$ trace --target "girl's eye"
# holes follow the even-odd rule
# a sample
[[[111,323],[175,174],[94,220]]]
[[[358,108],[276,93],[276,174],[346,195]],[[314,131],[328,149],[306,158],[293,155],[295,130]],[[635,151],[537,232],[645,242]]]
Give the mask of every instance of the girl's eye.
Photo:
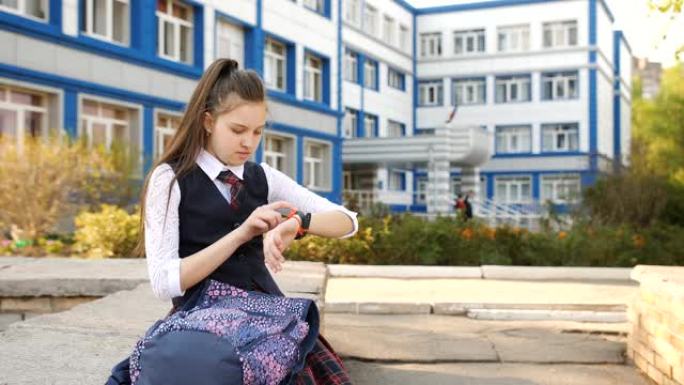
[[[261,135],[262,131],[260,130],[255,130],[254,133],[254,135]]]

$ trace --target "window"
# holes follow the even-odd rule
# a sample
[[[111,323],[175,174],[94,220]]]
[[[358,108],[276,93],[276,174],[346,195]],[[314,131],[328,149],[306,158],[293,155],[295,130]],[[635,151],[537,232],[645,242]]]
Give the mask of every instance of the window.
[[[242,28],[227,22],[223,20],[217,19],[217,43],[216,52],[218,58],[229,58],[238,62],[240,68],[244,68],[244,32]]]
[[[577,21],[564,21],[560,22],[543,23],[543,46],[546,48],[567,47],[572,46],[576,46],[578,42],[577,32],[578,34]]]
[[[181,118],[177,116],[161,113],[157,115],[155,130],[155,149],[154,156],[157,160],[168,149],[175,134],[180,124]]]
[[[304,7],[312,10],[318,13],[322,14],[325,12],[323,0],[303,0],[303,3]]]
[[[527,176],[523,176],[521,177],[495,177],[495,201],[502,203],[526,203],[532,201],[531,186],[531,177]]]
[[[426,204],[427,200],[426,198],[427,188],[428,181],[426,177],[421,177],[417,179],[416,184],[415,203],[418,204]]]
[[[454,31],[454,55],[461,55],[485,52],[485,29],[476,29],[474,30]]]
[[[359,71],[358,64],[358,55],[356,52],[346,49],[345,54],[345,63],[344,70],[345,80],[350,81],[356,83],[358,82],[358,75]]]
[[[451,196],[454,200],[458,195],[462,193],[462,187],[461,178],[459,177],[452,177],[450,179],[449,188],[450,198]]]
[[[376,9],[368,4],[365,4],[364,12],[363,17],[363,29],[367,34],[375,36],[377,35],[378,28],[378,24],[377,19],[378,17]]]
[[[554,152],[575,151],[579,151],[579,129],[577,123],[567,123],[563,124],[546,124],[542,125],[542,150],[545,152]]]
[[[48,96],[44,94],[23,89],[0,86],[0,139],[8,137],[12,138],[16,138],[16,145],[21,150],[25,138],[29,136],[35,138],[40,137],[47,138],[49,134],[48,117]]]
[[[44,20],[48,19],[48,0],[0,0],[0,10],[21,15]]]
[[[378,62],[370,59],[366,59],[364,63],[364,87],[375,90],[378,90]]]
[[[561,73],[550,73],[542,74],[542,100],[561,100],[574,99],[578,98],[578,72],[563,72]]]
[[[130,27],[129,16],[130,13],[128,0],[84,0],[82,14],[84,18],[83,23],[84,32],[90,36],[105,40],[124,44],[128,44]]]
[[[287,50],[285,45],[272,39],[267,39],[265,46],[264,69],[264,81],[267,87],[277,90],[285,92],[287,86],[286,82],[287,56]]]
[[[364,123],[365,137],[378,137],[378,120],[377,116],[370,114],[365,114],[364,119]]]
[[[158,25],[158,52],[161,57],[171,60],[191,64],[193,56],[193,12],[191,7],[174,0],[158,0],[156,14],[159,20]]]
[[[304,79],[304,99],[319,102],[323,102],[323,63],[321,59],[311,54],[306,54],[305,58]]]
[[[551,201],[558,204],[571,203],[576,202],[580,199],[581,184],[579,175],[575,174],[560,174],[556,175],[542,175],[541,180],[541,201]]]
[[[345,9],[344,20],[349,23],[353,25],[358,27],[360,24],[360,12],[361,14],[360,1],[362,0],[345,0],[344,5],[345,3]]]
[[[500,103],[523,102],[531,100],[531,78],[527,74],[522,76],[498,77],[496,79],[496,102]]]
[[[344,132],[343,134],[345,138],[353,138],[357,136],[357,132],[359,121],[358,122],[359,116],[358,111],[350,108],[345,108],[344,127]]]
[[[388,177],[388,189],[391,191],[406,191],[406,172],[399,170],[390,170]]]
[[[520,25],[516,26],[507,26],[498,28],[498,52],[515,52],[528,51],[530,48],[530,29],[529,25]]]
[[[135,137],[132,125],[133,119],[133,111],[126,107],[95,101],[87,100],[83,100],[81,107],[81,119],[80,134],[86,137],[88,148],[93,148],[102,147],[108,150],[117,145],[126,146],[137,146],[139,140],[131,140]]]
[[[330,145],[317,142],[306,141],[304,147],[305,147],[304,156],[304,168],[303,183],[305,187],[313,189],[330,189],[330,176],[331,172],[330,153],[331,152]]]
[[[419,84],[419,106],[441,106],[443,103],[443,85],[441,80],[437,81],[421,82]]]
[[[421,49],[420,56],[424,58],[440,57],[442,53],[441,38],[441,33],[422,33],[420,38],[421,40]]]
[[[388,67],[388,85],[393,88],[404,91],[405,89],[405,75],[398,71]]]
[[[460,106],[465,105],[471,105],[484,104],[486,101],[486,78],[474,78],[472,79],[454,79],[452,87],[452,105],[456,105]]]
[[[496,127],[496,154],[527,153],[531,152],[531,126],[507,126],[505,127]]]
[[[394,38],[395,30],[395,23],[394,19],[386,15],[384,17],[383,31],[382,38],[384,42],[390,45],[394,45],[395,37]]]
[[[401,123],[392,120],[388,120],[387,133],[387,137],[401,137],[405,135],[405,125]]]
[[[268,165],[278,170],[291,177],[295,178],[294,151],[294,138],[267,133],[264,137],[264,148],[263,159]]]
[[[404,25],[400,25],[399,34],[399,48],[405,52],[410,52],[410,41],[411,37],[410,36],[410,32],[408,27]]]

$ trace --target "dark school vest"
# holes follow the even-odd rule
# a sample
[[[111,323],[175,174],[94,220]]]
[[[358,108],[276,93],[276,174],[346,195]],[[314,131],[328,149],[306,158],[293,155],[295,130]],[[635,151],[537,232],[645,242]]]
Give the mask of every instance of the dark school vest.
[[[268,187],[265,174],[261,166],[253,162],[246,162],[244,166],[243,185],[237,197],[238,209],[234,210],[211,179],[196,165],[189,173],[178,180],[181,194],[179,209],[179,257],[184,258],[212,244],[222,237],[240,226],[256,208],[267,203]],[[282,294],[266,267],[264,261],[262,236],[258,236],[236,248],[234,253],[207,278],[186,291],[184,296],[173,299],[174,306],[178,307],[184,303],[204,285],[208,279],[214,279],[248,291],[256,290],[278,295]]]

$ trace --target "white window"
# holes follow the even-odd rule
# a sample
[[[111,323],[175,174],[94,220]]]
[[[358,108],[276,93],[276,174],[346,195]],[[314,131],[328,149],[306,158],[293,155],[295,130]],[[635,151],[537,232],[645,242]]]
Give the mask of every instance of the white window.
[[[363,30],[368,34],[375,36],[378,34],[378,14],[377,9],[368,4],[365,4],[363,18]]]
[[[217,46],[216,48],[217,58],[229,58],[238,62],[239,68],[244,68],[244,32],[242,28],[222,20],[218,19],[217,22]]]
[[[132,119],[132,113],[129,108],[101,102],[88,100],[83,100],[81,107],[81,119],[80,134],[85,137],[89,148],[93,148],[102,147],[108,150],[115,146],[136,146],[139,142],[131,139],[133,138]]]
[[[384,17],[384,21],[382,38],[384,42],[390,45],[394,45],[395,39],[394,34],[395,36],[395,23],[394,19],[386,15]]]
[[[344,69],[345,79],[346,80],[356,83],[358,82],[358,54],[355,52],[348,49],[345,52],[345,65]]]
[[[158,0],[157,4],[158,30],[158,46],[159,56],[171,60],[191,64],[193,57],[193,11],[191,7],[175,0]]]
[[[500,77],[496,78],[496,102],[499,103],[522,102],[531,100],[531,77],[526,75],[522,76]]]
[[[364,117],[364,121],[365,137],[376,137],[378,132],[377,128],[378,120],[376,116],[370,114],[366,114]]]
[[[404,136],[404,125],[401,123],[392,120],[388,120],[387,132],[387,136],[390,137],[400,137]]]
[[[306,141],[304,147],[305,147],[304,156],[304,168],[303,183],[305,187],[313,189],[329,189],[330,185],[331,163],[330,164],[331,157],[330,155],[331,149],[330,145],[317,142],[312,142]]]
[[[416,183],[416,187],[415,200],[416,204],[425,204],[427,201],[427,189],[428,181],[426,177],[421,177],[417,179]]]
[[[486,100],[486,78],[475,78],[473,79],[454,79],[452,89],[452,105],[469,105],[484,104]]]
[[[128,45],[129,39],[130,24],[129,17],[129,4],[128,0],[85,0],[83,4],[85,8],[82,13],[85,15],[84,32],[88,35],[97,38]]]
[[[421,40],[421,49],[420,56],[424,58],[440,57],[442,53],[441,33],[422,33],[420,38]]]
[[[456,198],[459,194],[461,194],[462,187],[461,178],[459,177],[451,177],[449,186],[450,188],[450,195],[452,198]]]
[[[485,29],[477,29],[473,30],[454,31],[454,55],[462,55],[485,52]]]
[[[408,27],[404,25],[400,25],[399,32],[399,48],[405,52],[410,52],[411,49],[410,44],[411,40],[409,28]]]
[[[578,72],[564,72],[562,73],[548,73],[542,75],[542,100],[557,100],[574,99],[578,97]]]
[[[286,174],[293,178],[295,177],[294,152],[294,139],[290,137],[281,136],[268,133],[264,136],[264,161],[270,166]]]
[[[364,63],[364,87],[377,90],[378,86],[377,79],[378,81],[378,62],[368,59],[366,59]]]
[[[360,24],[360,19],[361,21],[360,15],[361,13],[360,0],[345,0],[345,13],[344,20],[349,23],[353,25],[358,27]]]
[[[388,85],[393,88],[401,90],[404,90],[404,75],[398,71],[395,70],[389,67],[388,72]]]
[[[546,48],[563,47],[576,46],[578,42],[578,35],[577,21],[564,21],[560,22],[543,23],[543,46]]]
[[[304,7],[308,8],[318,13],[324,13],[324,4],[323,0],[303,0],[303,3]]]
[[[0,0],[0,10],[3,11],[13,13],[24,16],[35,18],[42,20],[48,20],[48,8],[49,0]]]
[[[287,51],[285,45],[268,38],[265,45],[264,70],[264,81],[267,87],[281,91],[286,91],[286,69],[287,65],[286,58]]]
[[[345,110],[344,125],[344,134],[343,132],[345,138],[353,138],[357,136],[358,118],[358,111],[348,108]]]
[[[443,103],[443,85],[441,80],[438,81],[424,82],[419,83],[419,106],[441,106]]]
[[[24,138],[29,137],[40,137],[47,138],[49,134],[48,117],[48,96],[44,94],[23,89],[0,86],[0,140],[8,137],[16,139],[16,144],[19,150],[23,149]]]
[[[308,53],[305,58],[304,79],[304,99],[319,102],[323,102],[322,77],[322,69],[323,67],[322,60]]]
[[[404,171],[396,170],[390,170],[388,177],[388,189],[391,191],[403,191],[406,189],[405,182],[406,178],[406,174]]]
[[[500,154],[513,153],[527,153],[531,152],[531,126],[507,126],[505,127],[496,127],[496,153]]]
[[[580,197],[581,185],[580,176],[576,174],[559,174],[555,175],[542,175],[541,180],[541,201],[551,201],[560,204],[577,202]]]
[[[514,26],[498,27],[498,52],[515,52],[528,51],[530,48],[530,29],[529,25],[518,25]]]
[[[154,156],[157,160],[165,151],[169,149],[172,140],[180,124],[181,118],[178,116],[160,113],[157,116],[155,128],[156,133],[155,136],[155,149]]]
[[[523,176],[521,177],[495,177],[495,201],[502,203],[527,203],[532,200],[531,187],[531,177],[527,176]]]
[[[577,123],[566,123],[562,124],[546,124],[542,125],[542,150],[545,152],[553,152],[576,151],[579,149],[579,128]]]

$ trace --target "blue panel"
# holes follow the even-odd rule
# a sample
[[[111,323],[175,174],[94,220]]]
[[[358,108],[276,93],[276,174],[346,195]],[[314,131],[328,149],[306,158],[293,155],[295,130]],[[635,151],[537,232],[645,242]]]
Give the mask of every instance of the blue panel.
[[[78,108],[77,93],[75,89],[71,88],[64,89],[64,105],[63,116],[64,120],[63,124],[65,130],[71,138],[76,138],[77,134],[77,129],[78,119],[77,121]]]
[[[195,4],[193,13],[194,17],[194,25],[193,29],[194,37],[193,35],[194,41],[193,47],[194,49],[193,55],[194,59],[193,63],[196,68],[204,69],[204,16],[203,18],[204,11],[204,7]]]
[[[540,198],[540,174],[539,172],[536,172],[532,173],[532,196],[533,200],[539,200]]]
[[[412,72],[413,85],[412,122],[413,126],[412,129],[415,134],[417,124],[417,112],[418,102],[417,61],[417,57],[418,53],[417,48],[417,43],[416,36],[417,38],[416,25],[417,27],[416,18],[416,14],[414,11],[412,21],[413,19],[413,25],[412,29],[413,33],[412,50],[413,53],[412,58]]]
[[[143,173],[147,174],[150,170],[153,164],[154,150],[154,134],[155,130],[154,113],[153,107],[149,105],[145,105],[143,111],[143,128],[142,126],[143,134]]]
[[[614,31],[614,53],[614,83],[613,110],[613,131],[614,129],[613,157],[616,161],[622,163],[621,138],[621,58],[621,49],[622,31]]]
[[[62,5],[60,0],[49,0],[49,23],[57,28],[61,29],[62,25]]]
[[[343,168],[342,157],[342,141],[338,141],[332,144],[332,186],[331,184],[332,190],[329,196],[329,199],[337,203],[342,203],[342,172]]]
[[[361,138],[365,137],[366,136],[365,129],[365,120],[366,114],[364,110],[363,109],[359,111],[358,116],[358,124],[357,133],[356,137]]]
[[[415,8],[405,1],[403,0],[394,0],[394,2],[402,7],[406,10],[412,13],[416,12],[415,11]]]
[[[589,141],[590,163],[590,170],[598,170],[598,111],[597,88],[597,69],[595,68],[597,59],[597,54],[596,50],[592,48],[589,52],[589,61],[590,65],[589,74],[589,99],[588,103],[589,123]],[[590,47],[595,46],[597,41],[597,0],[589,0],[589,29],[588,34]]]
[[[303,183],[303,174],[304,170],[303,163],[303,157],[304,151],[303,136],[299,135],[296,138],[296,149],[297,147],[296,154],[296,180],[301,186]]]

